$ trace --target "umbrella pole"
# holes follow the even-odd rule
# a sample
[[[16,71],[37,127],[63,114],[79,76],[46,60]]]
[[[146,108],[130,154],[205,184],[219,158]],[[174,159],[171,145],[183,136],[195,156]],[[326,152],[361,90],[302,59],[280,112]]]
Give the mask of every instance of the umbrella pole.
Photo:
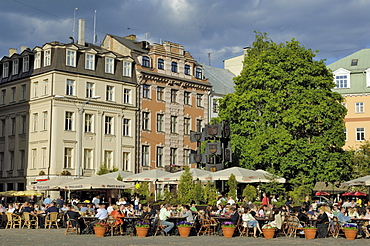
[[[157,193],[156,180],[154,182],[154,189],[155,203],[157,200]]]

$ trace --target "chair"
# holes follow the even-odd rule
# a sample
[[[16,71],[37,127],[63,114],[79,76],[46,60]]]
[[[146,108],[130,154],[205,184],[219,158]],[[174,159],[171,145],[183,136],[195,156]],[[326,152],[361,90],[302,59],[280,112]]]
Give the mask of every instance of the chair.
[[[74,219],[70,219],[70,218],[67,213],[66,216],[67,219],[66,224],[66,228],[65,235],[70,232],[74,233],[79,234],[79,226],[78,221],[77,221]],[[73,226],[74,223],[72,222],[76,222],[75,224],[78,226]]]
[[[299,225],[300,225],[298,218],[295,216],[291,216],[288,218],[287,227],[288,225],[286,236],[288,237],[292,237],[292,236],[296,237],[297,230],[299,229]]]
[[[58,221],[57,221],[59,213],[57,212],[52,212],[48,214],[45,218],[45,229],[48,225],[49,226],[49,230],[53,224],[55,225],[57,229],[59,229],[58,225]]]
[[[27,212],[24,212],[23,215],[24,223],[22,227],[23,229],[26,225],[29,230],[32,226],[35,226],[36,229],[38,229],[38,220],[37,216],[34,215]]]
[[[16,228],[17,225],[19,229],[20,228],[22,227],[22,219],[20,215],[16,214],[13,213],[12,216],[12,220],[13,228]]]
[[[249,226],[247,221],[241,221],[241,223],[239,223],[238,228],[239,232],[241,237],[245,236],[248,237],[250,232],[253,232],[253,226]]]
[[[121,230],[119,224],[118,226],[116,219],[112,216],[110,214],[107,220],[108,228],[108,232],[107,230],[108,234],[110,232],[112,237],[113,235],[114,237],[114,231],[118,229],[119,229],[121,235]]]
[[[208,219],[202,219],[200,222],[200,228],[197,234],[199,237],[202,233],[203,235],[206,234],[211,235],[213,232],[214,234],[214,232],[211,227],[212,221]]]
[[[165,229],[166,227],[167,229],[167,225],[162,225],[161,220],[158,219],[160,218],[156,218],[156,228],[154,236],[158,235],[156,234],[158,233],[162,233]]]
[[[331,235],[335,238],[339,237],[338,236],[340,231],[341,225],[337,217],[333,217],[333,227],[331,227],[330,223],[329,226],[329,235]]]
[[[13,220],[12,213],[8,212],[6,213],[5,213],[7,217],[7,221],[5,229],[9,229],[13,228]]]

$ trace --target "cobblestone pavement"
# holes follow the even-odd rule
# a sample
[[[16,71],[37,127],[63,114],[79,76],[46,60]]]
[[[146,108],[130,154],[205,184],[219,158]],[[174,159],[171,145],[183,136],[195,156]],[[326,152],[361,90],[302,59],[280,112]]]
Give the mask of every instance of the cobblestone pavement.
[[[310,240],[302,238],[290,238],[282,237],[271,239],[244,237],[225,238],[221,236],[192,236],[187,238],[183,238],[178,236],[171,236],[165,237],[163,236],[140,238],[133,236],[107,236],[103,238],[99,238],[94,235],[78,235],[72,234],[64,235],[64,229],[30,229],[0,229],[0,245],[4,245],[8,246],[15,245],[65,245],[113,245],[139,246],[144,245],[152,245],[185,246],[210,245],[215,246],[258,245],[323,245],[327,246],[350,245],[370,245],[370,239],[357,239],[353,241],[346,240],[345,238],[334,238],[316,239]]]

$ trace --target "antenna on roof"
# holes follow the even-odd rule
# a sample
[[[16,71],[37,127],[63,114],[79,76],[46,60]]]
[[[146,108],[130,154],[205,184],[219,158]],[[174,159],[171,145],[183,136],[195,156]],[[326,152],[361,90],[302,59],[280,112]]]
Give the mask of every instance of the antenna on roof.
[[[211,53],[208,53],[209,66],[211,66]]]
[[[76,39],[75,35],[76,25],[76,12],[78,9],[79,8],[75,8],[74,10],[74,14],[73,29],[73,33],[72,37],[75,39]]]
[[[97,42],[96,27],[96,16],[97,10],[95,10],[94,13],[94,23],[93,38],[93,44],[96,44]]]
[[[147,32],[145,34],[145,40],[147,41],[150,34],[151,33]]]

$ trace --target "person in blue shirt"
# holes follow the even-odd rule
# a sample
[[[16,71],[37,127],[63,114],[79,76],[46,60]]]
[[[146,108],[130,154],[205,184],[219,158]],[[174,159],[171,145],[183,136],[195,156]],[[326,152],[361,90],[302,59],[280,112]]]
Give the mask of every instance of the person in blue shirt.
[[[50,195],[48,195],[47,198],[45,198],[43,202],[46,206],[47,205],[51,204],[52,200],[50,199]]]

